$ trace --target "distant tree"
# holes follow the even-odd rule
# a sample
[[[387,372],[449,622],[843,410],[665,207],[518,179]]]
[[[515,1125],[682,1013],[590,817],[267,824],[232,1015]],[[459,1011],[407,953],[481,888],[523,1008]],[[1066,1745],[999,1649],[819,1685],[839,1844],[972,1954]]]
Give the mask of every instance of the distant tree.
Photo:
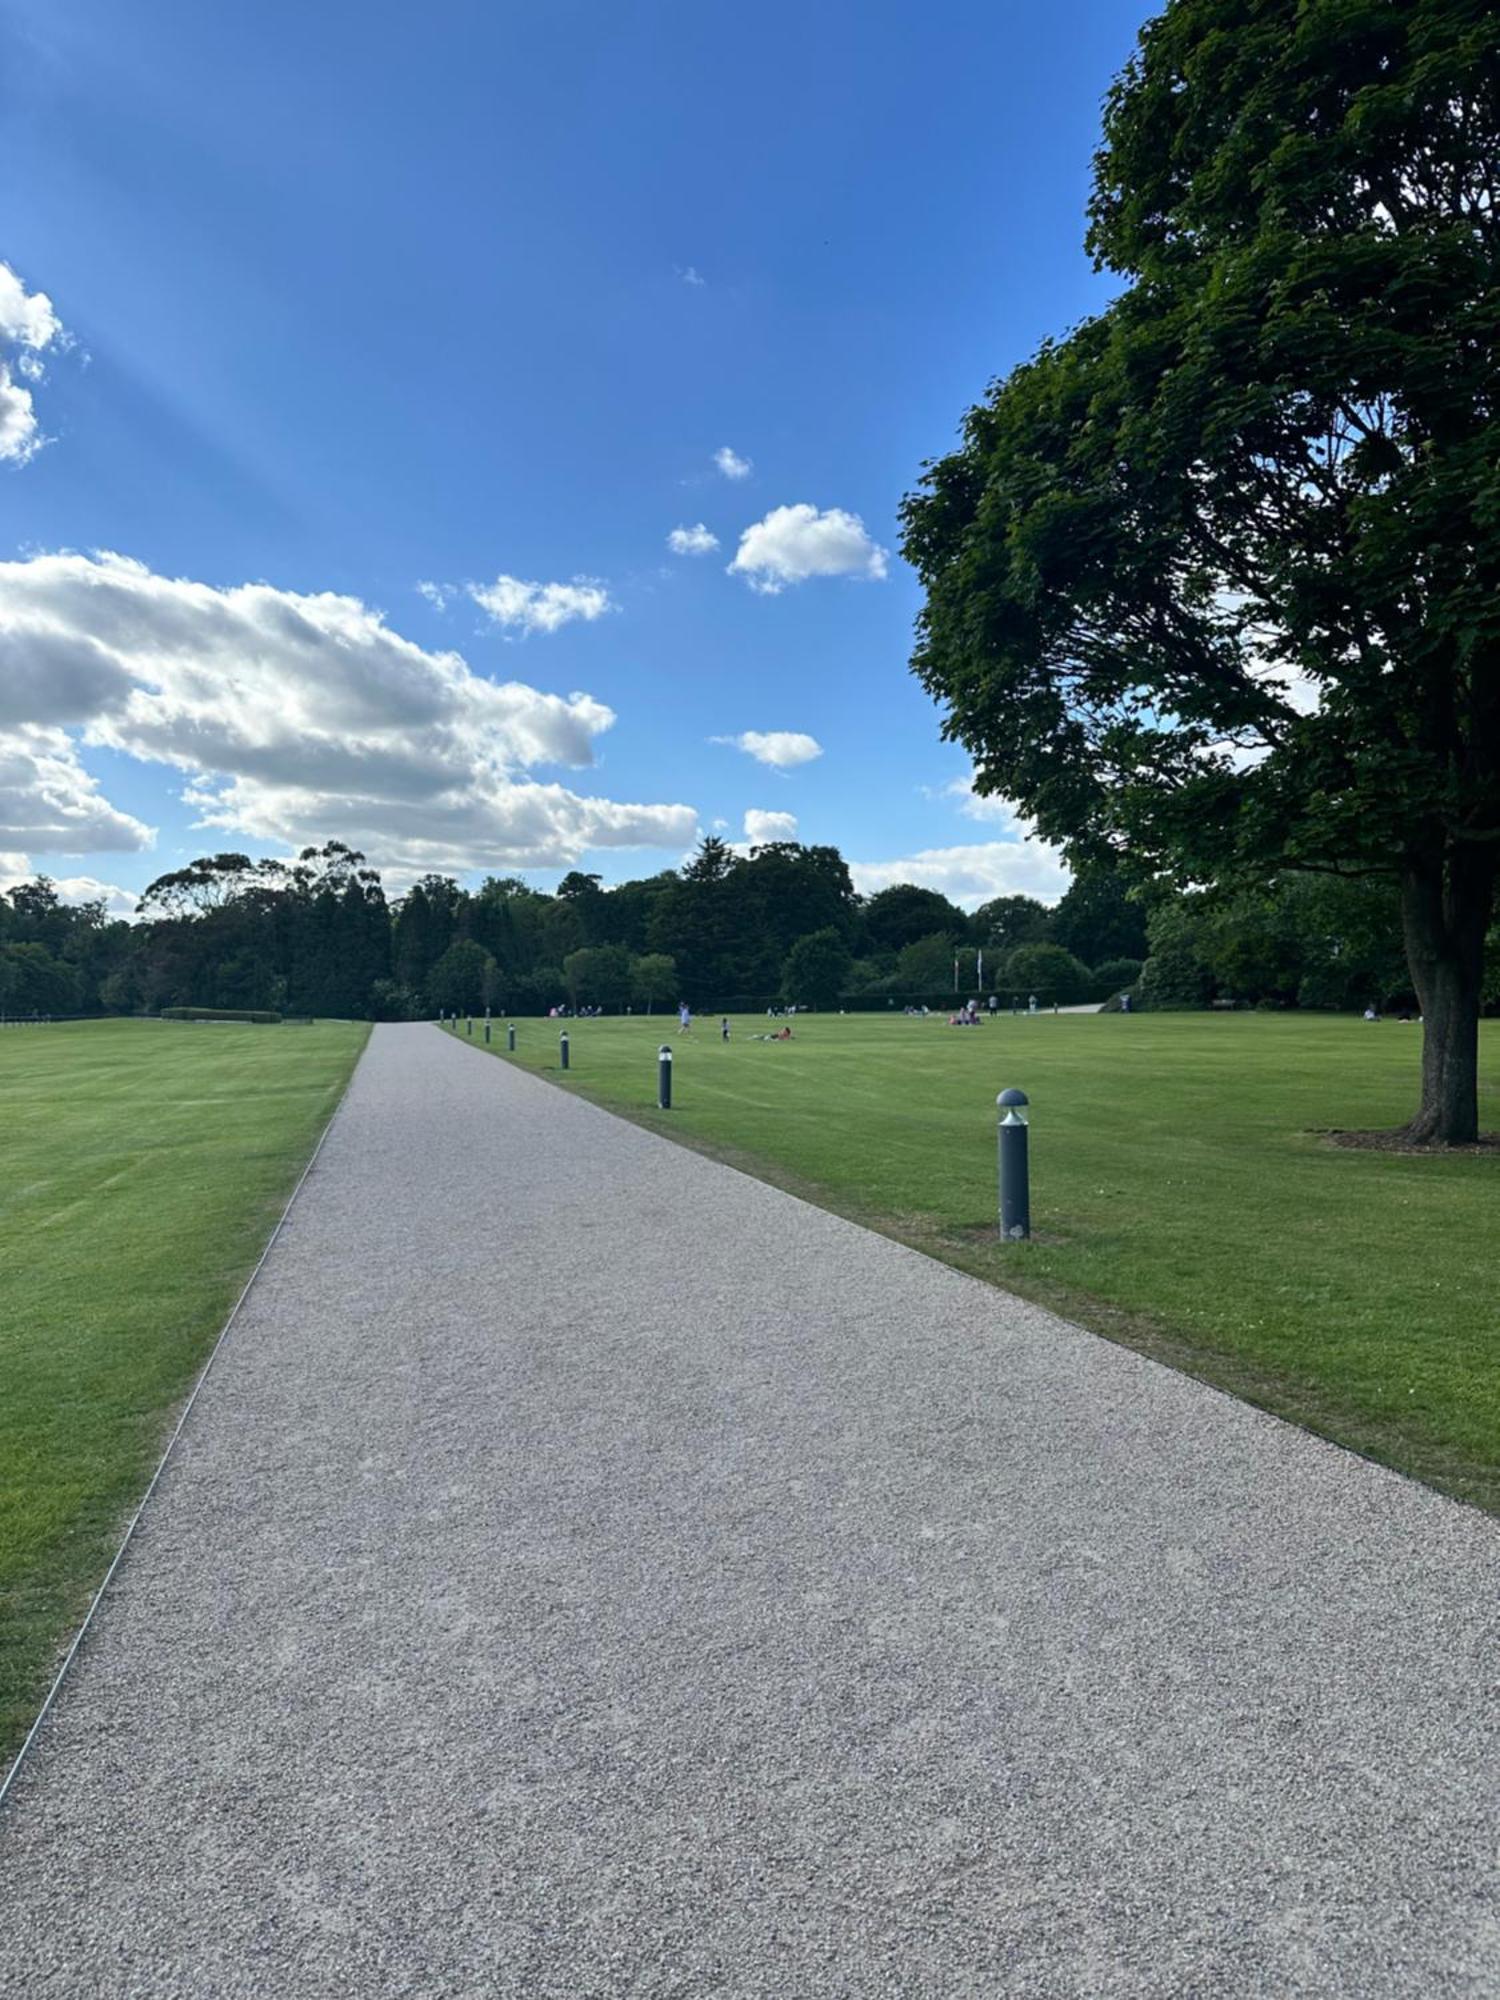
[[[577,916],[579,933],[585,946],[592,946],[603,942],[606,919],[606,899],[601,887],[601,876],[573,870],[563,876],[555,892],[557,901],[570,906]]]
[[[589,941],[584,914],[577,900],[545,899],[538,914],[537,949],[539,958],[549,963],[562,965],[569,954],[585,947]]]
[[[1208,958],[1207,921],[1199,898],[1165,901],[1153,910],[1148,920],[1149,952],[1136,990],[1141,1006],[1164,1009],[1186,1009],[1206,1006],[1215,993],[1215,980]]]
[[[1102,1001],[1134,988],[1139,980],[1143,969],[1143,960],[1123,957],[1104,961],[1094,968],[1092,981],[1093,997]]]
[[[143,892],[137,906],[138,914],[145,917],[202,915],[218,909],[245,892],[264,873],[263,866],[244,854],[226,852],[198,859],[154,879]]]
[[[1275,1000],[1288,1005],[1296,1001],[1309,954],[1309,940],[1301,934],[1296,899],[1277,885],[1262,891],[1250,891],[1230,899],[1204,901],[1198,935],[1201,952],[1219,995],[1244,1001]]]
[[[403,1021],[418,1018],[418,997],[407,988],[390,979],[381,979],[374,982],[369,996],[368,1011],[370,1020],[381,1022]]]
[[[970,924],[962,909],[937,891],[902,882],[876,893],[864,904],[865,931],[871,945],[876,951],[899,951],[903,946],[938,933],[963,936]]]
[[[598,914],[599,941],[622,944],[635,954],[646,951],[651,913],[657,898],[680,878],[672,871],[645,879],[623,883],[603,893]]]
[[[513,982],[507,995],[508,1003],[519,1012],[543,1012],[567,999],[566,981],[561,967],[543,964],[536,966],[531,972],[518,976]]]
[[[522,975],[532,970],[540,957],[542,922],[550,900],[514,877],[488,877],[466,904],[463,916],[465,933],[491,953],[506,976]]]
[[[832,926],[847,942],[854,930],[859,903],[844,859],[835,847],[791,842],[771,842],[756,847],[734,873],[747,930],[757,926],[769,939],[778,961],[797,939]]]
[[[563,971],[572,1005],[623,1007],[630,998],[632,971],[630,954],[621,945],[588,946],[572,953],[563,962]]]
[[[1081,869],[1050,915],[1046,936],[1092,967],[1114,957],[1144,957],[1147,941],[1145,907],[1129,897],[1127,881],[1116,868],[1097,865]]]
[[[782,985],[782,995],[793,1004],[825,1008],[834,1006],[847,984],[853,960],[843,936],[837,928],[830,926],[794,941],[786,957]]]
[[[429,973],[453,942],[462,896],[456,881],[432,873],[417,882],[397,907],[393,945],[394,975],[398,982],[418,992],[425,991]]]
[[[665,885],[652,902],[646,933],[651,953],[670,956],[677,966],[682,990],[706,1005],[705,996],[743,990],[745,960],[757,961],[765,955],[766,944],[758,910],[750,908],[738,892],[737,876],[744,866],[721,839],[709,835],[678,878]]]
[[[75,1010],[79,1000],[79,982],[74,967],[55,957],[39,942],[24,942],[0,946],[0,1001],[5,1011],[15,1014],[64,1014]]]
[[[1035,993],[1040,1000],[1063,1005],[1082,1003],[1090,997],[1092,978],[1089,968],[1061,946],[1046,941],[1019,946],[1005,961],[1003,983],[1024,999]]]
[[[969,921],[969,933],[975,943],[990,951],[1005,953],[1024,943],[1040,942],[1047,936],[1051,912],[1035,898],[1017,894],[996,898],[980,907]]]
[[[428,1003],[437,1008],[458,1011],[473,1011],[483,1006],[487,977],[494,964],[493,958],[472,940],[461,940],[449,946],[428,975],[425,992]]]
[[[678,975],[674,960],[668,955],[660,953],[647,953],[635,959],[632,968],[631,991],[633,1004],[644,1009],[649,1014],[658,1005],[668,1002],[677,989]]]
[[[938,994],[954,990],[954,959],[958,949],[956,937],[947,933],[938,933],[909,943],[898,954],[894,979],[895,991],[916,996]]]
[[[735,864],[735,856],[725,841],[717,835],[708,835],[703,838],[698,849],[682,871],[682,878],[688,882],[707,883],[720,881],[727,876]]]
[[[1289,877],[1282,890],[1292,902],[1299,944],[1298,1004],[1305,1007],[1361,1010],[1368,1005],[1409,1004],[1415,998],[1403,944],[1398,889],[1392,881],[1378,877],[1344,878],[1311,874]],[[1493,999],[1500,990],[1492,980],[1500,955],[1492,950],[1487,961],[1488,998]]]
[[[1384,874],[1399,887],[1407,959],[1424,1017],[1421,1096],[1406,1133],[1413,1142],[1466,1143],[1477,1133],[1477,1021],[1500,852],[1500,402],[1494,383],[1500,296],[1500,9],[1477,0],[1174,0],[1142,29],[1138,51],[1109,96],[1090,210],[1092,251],[1126,286],[1103,312],[1017,369],[966,417],[962,448],[931,467],[905,509],[905,551],[927,590],[914,668],[947,710],[945,731],[975,756],[980,793],[1000,789],[1076,859],[1117,855],[1181,884],[1265,881],[1281,869]]]

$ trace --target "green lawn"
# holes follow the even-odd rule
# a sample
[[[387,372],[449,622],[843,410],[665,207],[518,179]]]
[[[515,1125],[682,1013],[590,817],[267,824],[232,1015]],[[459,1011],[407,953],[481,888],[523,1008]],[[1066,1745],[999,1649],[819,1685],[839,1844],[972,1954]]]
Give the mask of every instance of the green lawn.
[[[340,1094],[368,1030],[350,1022],[292,1027],[200,1026],[121,1020],[0,1032],[0,1101],[5,1106],[0,1171],[0,1772],[29,1725],[59,1652],[83,1613],[160,1451],[170,1420],[241,1287]]]
[[[808,1016],[787,1046],[749,1042],[766,1021],[737,1020],[728,1046],[706,1020],[684,1040],[670,1017],[572,1022],[569,1088],[1067,1314],[1432,1483],[1500,1512],[1500,1338],[1496,1238],[1500,1156],[1415,1157],[1333,1148],[1321,1129],[1395,1127],[1415,1106],[1421,1028],[1340,1017],[1245,1014],[1036,1017],[956,1032],[937,1019]],[[1034,1242],[1004,1247],[995,1237],[995,1093],[1013,1083],[1030,1093]],[[517,1061],[557,1077],[557,1024],[521,1021]],[[656,1114],[654,1051],[662,1039],[675,1046],[675,1109]],[[1486,1084],[1483,1123],[1500,1127],[1500,1090]]]

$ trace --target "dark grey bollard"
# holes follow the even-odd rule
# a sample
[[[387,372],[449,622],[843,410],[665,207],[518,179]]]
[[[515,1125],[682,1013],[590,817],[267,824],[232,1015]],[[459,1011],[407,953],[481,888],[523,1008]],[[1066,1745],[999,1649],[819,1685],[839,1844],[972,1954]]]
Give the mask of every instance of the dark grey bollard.
[[[999,1113],[998,1146],[1000,1223],[1002,1238],[1006,1240],[1027,1240],[1030,1236],[1028,1136],[1027,1095],[1019,1089],[1009,1088],[1000,1093],[996,1100]]]
[[[560,1035],[559,1049],[560,1053],[560,1066],[563,1071],[568,1071],[570,1064],[570,1049],[569,1036],[566,1031],[562,1031]]]
[[[513,1021],[508,1024],[508,1052],[514,1052],[516,1047],[516,1028]]]
[[[658,1063],[658,1109],[667,1110],[672,1107],[672,1079],[673,1057],[670,1045],[660,1045]]]
[[[487,1046],[491,1043],[491,1019],[487,1011],[484,1023],[484,1039]]]
[[[467,1034],[471,1039],[473,1034],[473,1020],[472,1013],[466,1017],[467,1025]]]

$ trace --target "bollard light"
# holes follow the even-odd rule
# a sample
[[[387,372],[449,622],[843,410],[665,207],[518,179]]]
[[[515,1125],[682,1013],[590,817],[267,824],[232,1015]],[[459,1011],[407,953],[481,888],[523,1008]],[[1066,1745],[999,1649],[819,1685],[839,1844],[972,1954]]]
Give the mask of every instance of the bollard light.
[[[467,1027],[467,1034],[471,1039],[473,1034],[473,1019],[472,1014],[466,1015]]]
[[[1030,1236],[1028,1141],[1029,1137],[1028,1098],[1022,1090],[1012,1087],[1001,1092],[996,1100],[999,1116],[998,1149],[1000,1226],[1002,1238],[1008,1241],[1028,1240]]]
[[[658,1070],[658,1109],[669,1110],[672,1104],[672,1079],[673,1055],[670,1046],[664,1044],[659,1047]]]
[[[563,1071],[568,1071],[570,1062],[570,1045],[568,1032],[564,1030],[560,1035],[559,1047],[560,1051],[560,1066]]]
[[[508,1034],[508,1052],[514,1052],[516,1047],[516,1029],[514,1021],[508,1023],[507,1036]]]

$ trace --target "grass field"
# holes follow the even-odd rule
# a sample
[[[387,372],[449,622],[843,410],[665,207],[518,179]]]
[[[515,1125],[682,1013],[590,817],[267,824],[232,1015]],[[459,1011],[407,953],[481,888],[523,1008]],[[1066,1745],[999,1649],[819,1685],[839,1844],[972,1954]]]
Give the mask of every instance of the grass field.
[[[1036,1017],[956,1032],[937,1019],[808,1016],[786,1046],[749,1042],[765,1020],[736,1020],[727,1046],[707,1020],[681,1038],[671,1017],[572,1022],[568,1088],[1030,1297],[1449,1491],[1500,1512],[1500,1310],[1496,1279],[1500,1156],[1415,1157],[1331,1147],[1323,1131],[1397,1126],[1415,1106],[1421,1028],[1338,1017],[1242,1014]],[[1030,1094],[1034,1242],[1003,1246],[996,1236],[995,1093],[1015,1083]],[[556,1023],[521,1021],[516,1060],[558,1080]],[[665,1039],[675,1047],[674,1110],[656,1113],[654,1050]],[[713,1216],[684,1217],[699,1254],[711,1252]],[[1500,1093],[1490,1081],[1481,1121],[1500,1127]]]
[[[0,1154],[0,1773],[29,1725],[62,1643],[76,1627],[160,1450],[168,1423],[221,1325],[337,1099],[368,1031],[348,1022],[306,1027],[192,1026],[121,1020],[0,1032],[0,1098],[5,1110]]]

